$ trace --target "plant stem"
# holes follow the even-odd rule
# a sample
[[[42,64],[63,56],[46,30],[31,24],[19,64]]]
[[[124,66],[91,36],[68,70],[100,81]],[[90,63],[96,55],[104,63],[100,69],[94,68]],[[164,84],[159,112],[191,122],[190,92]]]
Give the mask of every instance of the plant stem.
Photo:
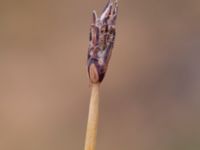
[[[89,112],[88,119],[86,135],[85,144],[85,150],[95,150],[96,144],[97,128],[98,123],[99,107],[99,90],[100,86],[99,83],[94,83],[96,84],[92,84],[91,95],[89,108]]]

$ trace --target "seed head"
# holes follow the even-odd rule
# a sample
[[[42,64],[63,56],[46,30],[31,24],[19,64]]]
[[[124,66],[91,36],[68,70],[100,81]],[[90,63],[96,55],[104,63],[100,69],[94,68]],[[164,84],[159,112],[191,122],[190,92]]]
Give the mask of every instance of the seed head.
[[[98,18],[96,11],[93,11],[93,16],[92,23],[90,27],[89,44],[87,62],[88,68],[88,72],[91,83],[100,83],[103,79],[105,75],[111,55],[114,44],[116,32],[115,29],[115,25],[117,16],[118,8],[118,4],[117,0],[113,2],[109,0],[107,4],[101,14]]]

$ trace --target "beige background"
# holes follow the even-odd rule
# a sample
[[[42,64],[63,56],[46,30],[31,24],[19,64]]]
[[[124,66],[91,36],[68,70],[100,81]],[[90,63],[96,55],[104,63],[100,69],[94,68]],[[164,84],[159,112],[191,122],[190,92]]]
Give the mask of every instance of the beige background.
[[[115,47],[106,77],[101,87],[100,119],[97,146],[97,150],[200,150],[200,46],[200,0],[192,0],[120,0],[119,16],[117,22],[117,34]],[[80,1],[66,0],[0,0],[0,150],[83,150],[90,92],[86,68],[86,56],[88,44],[88,34],[92,10],[96,8],[99,13],[104,6],[107,0],[84,0]]]

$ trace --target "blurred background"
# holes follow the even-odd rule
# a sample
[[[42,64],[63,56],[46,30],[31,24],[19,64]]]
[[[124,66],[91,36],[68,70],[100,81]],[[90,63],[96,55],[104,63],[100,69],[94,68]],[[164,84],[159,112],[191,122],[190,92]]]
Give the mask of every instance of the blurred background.
[[[119,0],[119,14],[117,22],[117,34],[115,46],[106,76],[101,87],[100,117],[97,144],[97,150],[200,150],[200,43],[200,0],[164,0],[160,1],[138,0]],[[90,91],[86,68],[86,57],[88,45],[88,37],[92,10],[96,9],[99,15],[107,0],[84,0],[80,1],[64,0],[0,0],[0,150],[83,150],[89,103]]]

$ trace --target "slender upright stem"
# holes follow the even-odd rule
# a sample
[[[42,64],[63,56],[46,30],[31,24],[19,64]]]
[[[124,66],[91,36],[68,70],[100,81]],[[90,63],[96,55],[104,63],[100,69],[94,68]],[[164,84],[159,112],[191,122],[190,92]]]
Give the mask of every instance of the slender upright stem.
[[[100,85],[97,83],[93,84],[92,83],[92,88],[90,101],[89,110],[88,120],[87,127],[86,135],[85,146],[85,150],[95,150],[96,144],[97,128],[98,123],[99,107],[99,91]]]

